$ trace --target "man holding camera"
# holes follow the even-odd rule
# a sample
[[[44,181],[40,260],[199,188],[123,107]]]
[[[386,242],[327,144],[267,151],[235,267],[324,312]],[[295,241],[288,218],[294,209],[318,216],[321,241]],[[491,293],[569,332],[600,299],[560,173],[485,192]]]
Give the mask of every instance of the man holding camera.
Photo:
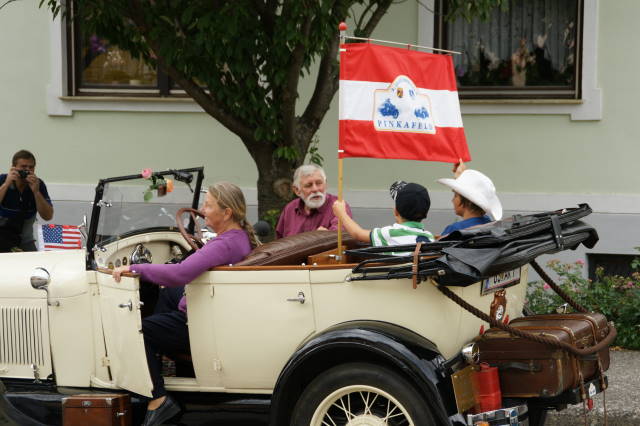
[[[45,183],[35,175],[36,159],[30,151],[20,150],[12,157],[12,166],[8,174],[0,174],[0,252],[23,251],[37,251],[33,234],[33,224],[37,213],[45,220],[50,220],[53,216],[53,207]]]

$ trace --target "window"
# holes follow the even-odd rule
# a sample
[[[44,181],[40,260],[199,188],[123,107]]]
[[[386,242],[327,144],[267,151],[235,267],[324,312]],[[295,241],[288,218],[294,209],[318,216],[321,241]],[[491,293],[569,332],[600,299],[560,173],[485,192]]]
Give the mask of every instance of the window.
[[[588,278],[589,278],[595,281],[597,277],[596,272],[597,268],[602,267],[604,276],[611,276],[615,275],[624,276],[631,276],[635,271],[631,266],[632,261],[638,257],[635,255],[607,254],[587,253],[588,269]]]
[[[148,92],[154,92],[158,87],[158,75],[157,70],[139,58],[132,57],[128,52],[110,44],[108,40],[94,34],[88,35],[84,35],[76,40],[77,51],[74,57],[79,58],[76,62],[74,80],[78,83],[74,86],[76,94],[91,92],[111,91],[115,89],[133,91],[137,89],[144,89]]]
[[[464,99],[581,99],[581,68],[583,7],[582,0],[509,0],[506,10],[495,9],[487,22],[477,18],[469,22],[461,18],[451,22],[443,19],[447,12],[445,0],[436,0],[435,41],[436,46],[446,49],[459,51],[463,54],[453,56],[460,97]]]
[[[165,73],[138,57],[133,57],[128,51],[121,49],[100,35],[86,32],[79,21],[68,22],[67,31],[67,66],[68,84],[67,93],[73,96],[105,96],[138,97],[143,96],[154,97],[185,94],[169,78]]]

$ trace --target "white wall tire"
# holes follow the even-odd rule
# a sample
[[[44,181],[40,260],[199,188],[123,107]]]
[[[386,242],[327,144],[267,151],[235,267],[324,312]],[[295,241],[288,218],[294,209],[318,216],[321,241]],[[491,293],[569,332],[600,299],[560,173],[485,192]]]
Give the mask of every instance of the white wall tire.
[[[297,426],[429,426],[434,424],[430,411],[425,401],[420,397],[415,388],[404,378],[390,369],[373,364],[357,363],[350,363],[335,367],[322,373],[307,386],[295,406],[291,424]]]

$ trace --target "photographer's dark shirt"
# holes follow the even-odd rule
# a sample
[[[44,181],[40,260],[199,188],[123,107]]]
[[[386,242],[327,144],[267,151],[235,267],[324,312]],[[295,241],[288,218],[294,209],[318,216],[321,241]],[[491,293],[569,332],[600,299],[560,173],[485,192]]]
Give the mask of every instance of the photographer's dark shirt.
[[[7,191],[4,198],[0,204],[0,251],[8,251],[11,247],[20,246],[22,237],[23,228],[27,220],[32,223],[37,211],[35,199],[34,195],[27,184],[21,193],[13,184]],[[52,205],[45,183],[40,179],[40,192],[48,203]],[[4,184],[7,174],[0,174],[0,185]]]

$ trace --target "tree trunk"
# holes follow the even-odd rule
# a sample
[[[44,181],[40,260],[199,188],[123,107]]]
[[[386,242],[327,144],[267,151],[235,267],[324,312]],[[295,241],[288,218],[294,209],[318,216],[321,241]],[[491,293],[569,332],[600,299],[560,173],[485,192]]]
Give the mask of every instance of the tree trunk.
[[[281,158],[276,158],[275,153],[276,146],[267,142],[243,141],[248,148],[257,167],[258,173],[257,189],[258,195],[258,219],[267,221],[272,227],[272,235],[275,235],[275,227],[281,211],[284,206],[295,197],[291,188],[293,173],[298,166],[302,164],[303,158],[298,158],[292,161]]]

